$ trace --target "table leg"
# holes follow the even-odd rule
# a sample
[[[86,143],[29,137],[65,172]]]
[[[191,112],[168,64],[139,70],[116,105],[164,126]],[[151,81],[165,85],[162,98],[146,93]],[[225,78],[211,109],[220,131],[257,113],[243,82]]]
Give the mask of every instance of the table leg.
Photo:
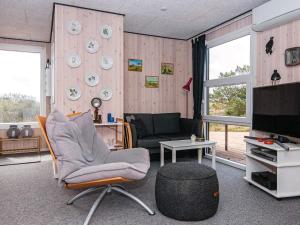
[[[216,153],[215,146],[213,146],[211,147],[212,155],[212,168],[215,169],[216,169]]]
[[[161,167],[164,166],[164,148],[161,144],[160,155],[160,165]]]
[[[176,150],[173,149],[172,152],[172,163],[176,163]]]
[[[201,164],[202,158],[202,148],[198,149],[198,163]]]

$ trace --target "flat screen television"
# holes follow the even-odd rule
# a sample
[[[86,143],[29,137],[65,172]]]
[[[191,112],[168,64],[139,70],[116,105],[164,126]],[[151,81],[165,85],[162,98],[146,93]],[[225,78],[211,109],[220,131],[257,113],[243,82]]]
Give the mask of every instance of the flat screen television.
[[[253,88],[253,108],[252,129],[262,131],[269,132],[273,134],[283,135],[300,138],[300,83],[292,83],[286,84],[272,86]]]

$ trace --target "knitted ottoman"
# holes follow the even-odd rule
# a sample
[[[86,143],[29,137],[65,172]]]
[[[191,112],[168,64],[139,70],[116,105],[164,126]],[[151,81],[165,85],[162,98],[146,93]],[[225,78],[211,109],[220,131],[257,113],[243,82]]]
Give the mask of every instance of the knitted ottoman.
[[[170,163],[159,169],[156,179],[155,192],[156,203],[159,211],[165,216],[179,220],[188,221],[197,221],[206,219],[214,215],[217,211],[219,200],[219,186],[216,171],[209,167],[201,164],[188,162],[183,162],[179,163]]]

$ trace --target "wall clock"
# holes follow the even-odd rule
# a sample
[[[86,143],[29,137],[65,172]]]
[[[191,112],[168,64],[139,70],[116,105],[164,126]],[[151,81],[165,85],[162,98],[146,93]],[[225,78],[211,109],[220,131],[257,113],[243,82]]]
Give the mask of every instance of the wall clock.
[[[92,54],[96,53],[98,51],[99,47],[99,43],[95,40],[91,40],[93,39],[89,40],[86,42],[86,48],[87,52],[91,53]]]
[[[75,20],[72,20],[68,22],[67,25],[67,29],[70,34],[74,35],[78,35],[81,31],[81,25],[79,21]]]
[[[111,26],[107,25],[103,25],[100,29],[100,33],[103,38],[107,39],[111,38],[112,34],[112,30]]]
[[[67,88],[66,92],[68,99],[73,100],[71,101],[75,101],[78,100],[81,96],[81,92],[79,88],[75,87],[71,87]]]
[[[112,97],[112,90],[109,88],[103,88],[100,92],[100,96],[101,100],[106,101],[110,100]]]
[[[300,64],[300,47],[293,47],[295,48],[290,48],[285,50],[285,65],[288,66],[294,66]]]
[[[88,73],[87,75],[86,73],[85,80],[85,81],[87,85],[92,87],[97,85],[99,82],[99,76],[95,73]]]
[[[80,66],[81,62],[81,60],[80,56],[76,53],[72,53],[71,55],[70,53],[67,59],[67,63],[71,68],[75,68]]]
[[[105,70],[108,70],[112,68],[113,64],[113,59],[109,56],[102,56],[101,59],[101,63],[100,61],[101,67],[102,68]]]

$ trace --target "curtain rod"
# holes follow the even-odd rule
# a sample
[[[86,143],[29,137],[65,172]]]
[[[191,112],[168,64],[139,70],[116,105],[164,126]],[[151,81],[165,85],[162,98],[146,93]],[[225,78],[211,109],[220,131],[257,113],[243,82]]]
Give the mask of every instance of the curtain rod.
[[[252,10],[250,10],[248,11],[243,13],[230,19],[223,22],[222,23],[212,27],[192,37],[186,40],[192,40],[204,34],[206,35],[213,32],[223,28],[229,25],[230,25],[235,22],[243,19],[251,15],[252,15]]]

